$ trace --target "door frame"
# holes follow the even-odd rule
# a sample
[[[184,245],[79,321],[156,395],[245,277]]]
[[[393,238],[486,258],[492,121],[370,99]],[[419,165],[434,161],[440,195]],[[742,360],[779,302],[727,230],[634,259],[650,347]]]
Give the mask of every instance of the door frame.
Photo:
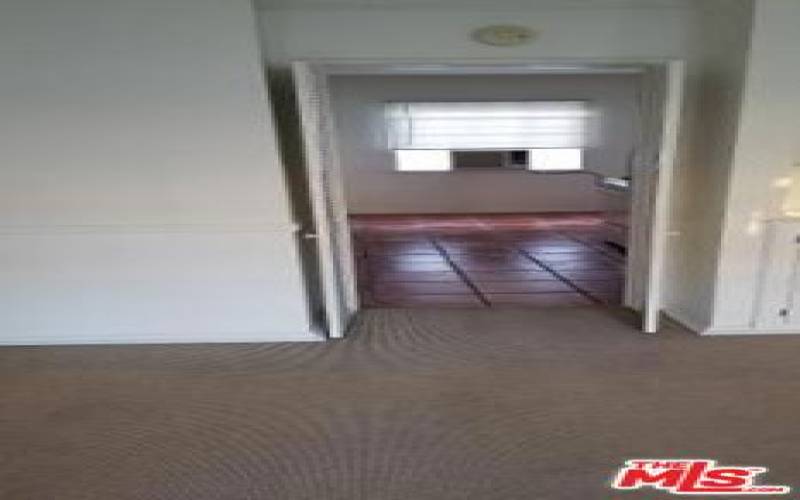
[[[652,166],[639,171],[631,186],[631,225],[628,237],[629,264],[632,260],[640,264],[626,266],[624,305],[640,313],[642,321],[641,328],[644,333],[657,333],[662,309],[667,238],[673,178],[677,156],[685,80],[685,62],[680,59],[662,59],[564,58],[542,59],[453,58],[443,59],[408,58],[352,59],[348,58],[313,58],[294,61],[305,63],[326,84],[331,75],[441,75],[463,67],[479,67],[487,74],[518,74],[520,67],[543,69],[540,74],[548,74],[547,67],[557,68],[549,74],[570,74],[564,69],[574,65],[575,73],[591,73],[592,69],[605,70],[622,67],[661,70],[662,86],[659,97],[659,142],[655,159]],[[351,304],[356,311],[360,308],[357,293],[356,274],[347,275],[345,302]],[[334,171],[328,173],[341,181],[340,156],[335,129],[332,125],[330,141],[334,148]],[[332,208],[338,211],[333,217],[341,217],[348,229],[346,205],[343,201]],[[354,265],[354,255],[351,250],[349,254],[341,257],[351,260],[347,265]],[[397,71],[397,67],[409,67],[404,71]]]
[[[676,164],[678,160],[678,144],[685,88],[685,63],[681,61],[672,61],[664,65],[663,84],[662,125],[656,170],[646,192],[652,194],[649,205],[651,211],[649,218],[649,263],[646,281],[645,302],[642,309],[643,315],[643,323],[642,328],[645,333],[657,333],[662,309],[664,289],[664,275],[671,209],[670,204]]]

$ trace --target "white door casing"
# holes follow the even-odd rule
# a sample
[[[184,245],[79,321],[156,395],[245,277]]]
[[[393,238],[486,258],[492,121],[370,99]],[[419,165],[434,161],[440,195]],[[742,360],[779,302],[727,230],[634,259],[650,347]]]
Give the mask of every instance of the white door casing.
[[[646,180],[645,188],[652,201],[647,204],[650,208],[650,224],[648,248],[649,255],[642,315],[642,330],[647,333],[654,333],[658,331],[662,302],[664,281],[665,254],[670,218],[670,200],[675,163],[677,159],[677,149],[685,80],[685,65],[683,61],[671,61],[664,67],[666,74],[660,78],[664,85],[662,96],[663,109],[657,168]]]
[[[669,201],[677,144],[677,136],[681,110],[684,74],[683,62],[677,61],[662,65],[651,66],[643,75],[640,96],[640,110],[638,128],[640,132],[636,153],[632,165],[631,228],[629,235],[628,271],[626,277],[624,304],[642,315],[642,330],[647,333],[655,333],[658,329],[660,312],[662,307],[664,256],[669,218]]]

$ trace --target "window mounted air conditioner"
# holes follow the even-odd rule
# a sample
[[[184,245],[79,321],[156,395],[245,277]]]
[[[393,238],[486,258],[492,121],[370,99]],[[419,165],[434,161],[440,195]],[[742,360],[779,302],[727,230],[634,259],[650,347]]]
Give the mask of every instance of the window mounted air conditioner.
[[[453,170],[487,169],[519,169],[524,170],[528,168],[528,150],[457,150],[451,152]]]

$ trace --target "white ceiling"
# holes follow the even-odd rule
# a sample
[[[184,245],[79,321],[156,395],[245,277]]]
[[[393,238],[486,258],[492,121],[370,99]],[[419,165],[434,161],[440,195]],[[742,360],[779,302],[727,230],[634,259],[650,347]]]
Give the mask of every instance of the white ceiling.
[[[699,0],[256,0],[257,6],[262,9],[364,9],[372,8],[381,9],[428,9],[435,10],[461,8],[488,10],[573,9],[640,8],[687,8],[695,6]]]

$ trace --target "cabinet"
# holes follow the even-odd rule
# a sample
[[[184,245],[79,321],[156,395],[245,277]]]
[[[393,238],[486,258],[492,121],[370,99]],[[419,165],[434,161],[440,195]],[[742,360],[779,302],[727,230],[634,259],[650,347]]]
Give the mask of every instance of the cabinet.
[[[754,326],[759,329],[776,330],[800,330],[800,218],[770,220],[766,223],[758,284],[756,295]]]

